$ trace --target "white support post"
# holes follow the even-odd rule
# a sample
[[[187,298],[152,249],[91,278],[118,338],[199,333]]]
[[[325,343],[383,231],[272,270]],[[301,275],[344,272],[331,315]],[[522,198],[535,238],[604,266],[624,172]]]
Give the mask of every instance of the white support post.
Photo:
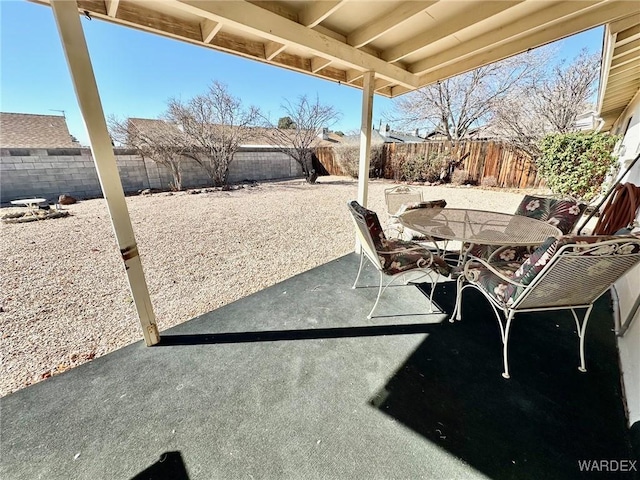
[[[138,250],[110,137],[108,131],[90,58],[79,15],[76,1],[51,0],[52,8],[79,105],[89,137],[92,153],[102,190],[107,204],[116,238],[124,263],[132,295],[141,324],[145,341],[148,346],[158,343],[160,338]]]
[[[360,144],[359,166],[358,195],[357,199],[360,204],[365,207],[367,206],[370,159],[370,151],[372,131],[372,118],[373,98],[375,87],[375,72],[368,71],[363,74],[363,93],[361,121]],[[360,253],[361,249],[358,238],[356,238],[356,245],[355,249],[356,253]]]
[[[363,78],[363,93],[360,140],[359,170],[358,193],[358,202],[365,207],[367,206],[370,157],[370,150],[372,131],[372,116],[373,98],[375,85],[374,78],[375,74],[372,70],[364,73]]]

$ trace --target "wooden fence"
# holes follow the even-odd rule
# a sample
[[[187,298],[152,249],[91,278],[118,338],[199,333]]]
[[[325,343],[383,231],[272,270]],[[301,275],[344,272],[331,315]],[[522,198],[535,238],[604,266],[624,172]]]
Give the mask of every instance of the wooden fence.
[[[384,145],[381,172],[383,178],[392,179],[399,179],[402,164],[406,159],[417,155],[426,157],[432,154],[447,154],[451,160],[456,160],[465,157],[457,168],[468,172],[469,180],[480,185],[485,177],[494,177],[498,187],[515,188],[536,188],[545,186],[545,182],[538,174],[534,163],[529,155],[513,146],[501,142],[489,141],[467,141],[459,142],[455,147],[451,142],[439,141],[434,142],[399,144],[392,143]],[[319,160],[328,172],[333,175],[346,175],[341,167],[332,147],[321,147],[316,150],[316,154]]]

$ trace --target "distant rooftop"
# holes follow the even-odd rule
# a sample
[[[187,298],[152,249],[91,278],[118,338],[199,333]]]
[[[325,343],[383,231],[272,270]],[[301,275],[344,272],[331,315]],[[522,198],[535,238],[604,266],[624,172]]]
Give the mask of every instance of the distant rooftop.
[[[5,148],[77,148],[81,145],[71,137],[65,120],[63,116],[0,112],[0,147]]]
[[[160,119],[128,118],[129,126],[133,125],[138,131],[145,135],[157,138],[162,138],[169,135],[172,129],[179,128],[175,125]],[[248,147],[272,147],[273,144],[268,141],[267,137],[272,136],[275,129],[260,127],[251,127],[251,135],[243,141],[241,146]],[[312,145],[314,147],[329,146],[342,141],[342,137],[325,129],[323,130],[314,141]],[[284,147],[291,147],[293,143],[281,145]],[[291,137],[293,137],[295,130],[291,130]]]

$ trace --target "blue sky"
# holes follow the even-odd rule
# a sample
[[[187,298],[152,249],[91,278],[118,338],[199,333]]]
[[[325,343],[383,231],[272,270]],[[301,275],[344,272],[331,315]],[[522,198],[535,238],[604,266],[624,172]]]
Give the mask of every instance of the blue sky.
[[[360,124],[361,90],[250,60],[100,21],[83,19],[83,25],[105,113],[125,117],[155,118],[164,111],[168,99],[172,97],[186,99],[203,92],[213,79],[226,83],[231,93],[242,99],[244,103],[256,105],[275,120],[283,115],[280,106],[285,98],[294,99],[301,95],[318,96],[322,103],[334,105],[343,117],[332,129],[346,131],[358,129]],[[23,1],[0,0],[0,111],[60,115],[56,110],[64,110],[70,132],[86,145],[88,141],[73,89],[51,9],[47,7]],[[584,46],[591,52],[600,52],[602,44],[602,28],[597,28],[558,42],[558,59],[572,59]],[[373,122],[377,126],[384,112],[391,109],[392,100],[375,95]]]

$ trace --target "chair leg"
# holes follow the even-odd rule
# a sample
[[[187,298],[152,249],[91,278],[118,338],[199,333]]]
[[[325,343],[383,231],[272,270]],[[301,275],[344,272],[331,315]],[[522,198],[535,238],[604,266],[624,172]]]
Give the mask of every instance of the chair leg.
[[[504,371],[502,374],[503,378],[508,379],[510,378],[508,363],[508,340],[510,329],[511,323],[515,314],[514,310],[510,310],[506,320],[506,323],[503,329],[502,322],[501,324],[499,317],[498,319],[500,326],[502,335],[503,345],[503,357]]]
[[[354,283],[352,287],[352,289],[355,289],[361,273],[364,261],[364,254],[362,251],[360,254],[360,264],[358,272]]]
[[[586,310],[582,324],[580,322],[578,316],[573,308],[571,309],[574,319],[576,323],[577,331],[579,337],[580,359],[580,365],[577,369],[581,372],[586,372],[585,351],[585,347],[584,345],[586,328],[593,306],[594,305],[590,305]]]
[[[367,317],[367,319],[371,319],[372,315],[376,308],[379,302],[381,295],[386,288],[393,280],[393,279],[383,288],[383,273],[379,272],[380,279],[379,280],[379,288],[377,297],[373,307]]]
[[[432,281],[431,283],[432,287],[430,295],[430,306],[429,313],[433,313],[433,298],[436,286],[438,283],[439,274],[437,272],[436,274],[436,278],[434,282],[433,279],[430,274],[429,276]]]
[[[464,288],[463,284],[464,282],[464,275],[460,275],[456,281],[456,299],[454,309],[451,316],[449,320],[452,323],[457,320],[457,321],[461,321],[461,311],[462,291]]]

